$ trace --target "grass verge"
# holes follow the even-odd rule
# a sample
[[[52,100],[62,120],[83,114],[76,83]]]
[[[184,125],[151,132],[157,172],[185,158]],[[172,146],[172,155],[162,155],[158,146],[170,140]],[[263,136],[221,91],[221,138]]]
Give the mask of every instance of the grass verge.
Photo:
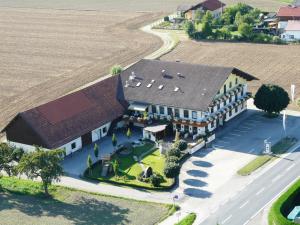
[[[0,180],[0,212],[1,224],[19,224],[20,221],[25,221],[25,224],[98,224],[100,220],[102,224],[156,224],[175,212],[179,208],[172,205],[147,202],[99,194],[91,193],[70,188],[53,185],[48,188],[52,197],[46,198],[41,187],[41,183],[28,180],[23,180],[12,177],[2,177]]]
[[[192,225],[196,219],[196,214],[194,213],[190,213],[190,214],[183,218],[180,222],[175,224],[176,225]]]
[[[269,212],[268,219],[269,225],[295,225],[297,224],[287,219],[287,216],[296,205],[299,205],[300,193],[300,180],[298,180],[284,193],[274,202]]]
[[[270,161],[275,159],[279,157],[276,155],[278,155],[282,154],[288,151],[297,141],[297,139],[295,138],[287,137],[282,139],[274,145],[273,145],[271,150],[273,154],[271,155],[261,155],[257,156],[254,160],[251,161],[246,165],[239,170],[238,171],[237,173],[242,176],[246,176],[249,175],[259,168],[261,167]]]

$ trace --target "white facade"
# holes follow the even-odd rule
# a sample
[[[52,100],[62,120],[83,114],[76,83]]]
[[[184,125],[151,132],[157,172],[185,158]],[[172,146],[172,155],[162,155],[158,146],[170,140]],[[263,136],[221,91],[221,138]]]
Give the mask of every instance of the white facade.
[[[82,141],[81,137],[78,138],[64,145],[59,147],[58,149],[64,149],[66,153],[66,155],[68,155],[82,148]]]
[[[92,141],[94,142],[101,139],[101,138],[106,136],[111,124],[111,122],[110,122],[108,123],[107,123],[104,125],[92,131]]]
[[[300,30],[298,31],[285,31],[285,32],[281,34],[281,39],[287,41],[295,41],[300,40]]]
[[[24,144],[10,141],[8,141],[8,144],[13,147],[22,149],[26,152],[31,152],[35,151],[35,146],[31,145]]]
[[[287,28],[288,21],[279,21],[278,24],[278,29],[283,30],[285,30],[286,26]]]

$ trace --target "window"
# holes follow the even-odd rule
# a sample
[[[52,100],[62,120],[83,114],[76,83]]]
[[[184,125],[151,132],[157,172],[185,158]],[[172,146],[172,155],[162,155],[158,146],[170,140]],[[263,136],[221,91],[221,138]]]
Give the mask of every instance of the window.
[[[161,106],[159,108],[160,114],[165,114],[165,107]]]
[[[229,83],[229,88],[232,88],[232,82]]]
[[[197,131],[197,127],[193,127],[193,134],[197,134],[198,132]]]
[[[187,125],[184,126],[184,131],[187,132],[189,132],[189,126]]]
[[[224,86],[224,94],[225,94],[227,90],[226,89],[226,83]]]
[[[179,113],[179,109],[175,109],[175,117],[179,117],[180,116]]]
[[[214,128],[215,124],[214,125],[214,120],[211,124],[211,128]]]
[[[235,94],[235,101],[239,100],[238,99],[238,96],[236,92]]]
[[[171,116],[173,115],[173,111],[171,107],[170,109],[168,106],[167,111],[168,115]]]
[[[211,107],[210,110],[211,113],[213,113],[214,109],[214,107]]]
[[[238,107],[235,107],[235,113],[239,112],[238,111]]]
[[[156,106],[152,105],[152,113],[157,113]]]
[[[180,124],[176,124],[176,130],[179,131],[181,130],[181,125]]]
[[[238,78],[235,79],[235,84],[238,84]]]
[[[192,119],[195,119],[196,121],[197,117],[197,112],[196,111],[192,111]]]
[[[217,110],[221,109],[220,108],[220,103],[218,103],[217,106]]]
[[[184,110],[184,118],[188,118],[189,117],[189,113],[188,110]]]
[[[76,142],[74,142],[71,144],[71,148],[74,149],[76,148]]]
[[[232,115],[232,110],[230,110],[229,113],[229,117],[233,116]]]
[[[102,129],[102,134],[106,134],[107,130],[106,126],[105,128],[104,126]]]
[[[290,35],[290,39],[294,39],[294,35]]]

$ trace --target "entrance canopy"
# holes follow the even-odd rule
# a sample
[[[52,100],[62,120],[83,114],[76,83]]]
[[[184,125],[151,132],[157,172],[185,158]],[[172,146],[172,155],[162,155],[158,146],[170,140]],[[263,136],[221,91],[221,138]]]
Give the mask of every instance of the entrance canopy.
[[[146,111],[147,107],[149,106],[148,104],[138,103],[133,103],[129,106],[128,110],[136,111],[140,111],[142,112]]]
[[[157,125],[155,126],[149,126],[144,128],[144,130],[152,133],[158,133],[164,131],[166,129],[167,125]]]

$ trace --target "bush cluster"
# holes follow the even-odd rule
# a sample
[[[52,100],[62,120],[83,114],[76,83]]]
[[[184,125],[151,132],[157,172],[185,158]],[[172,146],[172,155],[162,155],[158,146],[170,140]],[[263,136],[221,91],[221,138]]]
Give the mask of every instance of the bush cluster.
[[[180,149],[178,150],[183,151],[187,149],[188,145],[186,141],[184,140],[180,140],[174,144],[174,147]]]
[[[173,156],[177,157],[178,159],[181,155],[181,150],[180,152],[179,148],[175,148],[177,147],[170,149],[169,149],[167,153],[167,158]]]
[[[169,162],[168,162],[165,164],[164,173],[167,178],[174,178],[178,175],[180,171],[180,167],[179,163],[175,162],[171,162],[173,161]]]

